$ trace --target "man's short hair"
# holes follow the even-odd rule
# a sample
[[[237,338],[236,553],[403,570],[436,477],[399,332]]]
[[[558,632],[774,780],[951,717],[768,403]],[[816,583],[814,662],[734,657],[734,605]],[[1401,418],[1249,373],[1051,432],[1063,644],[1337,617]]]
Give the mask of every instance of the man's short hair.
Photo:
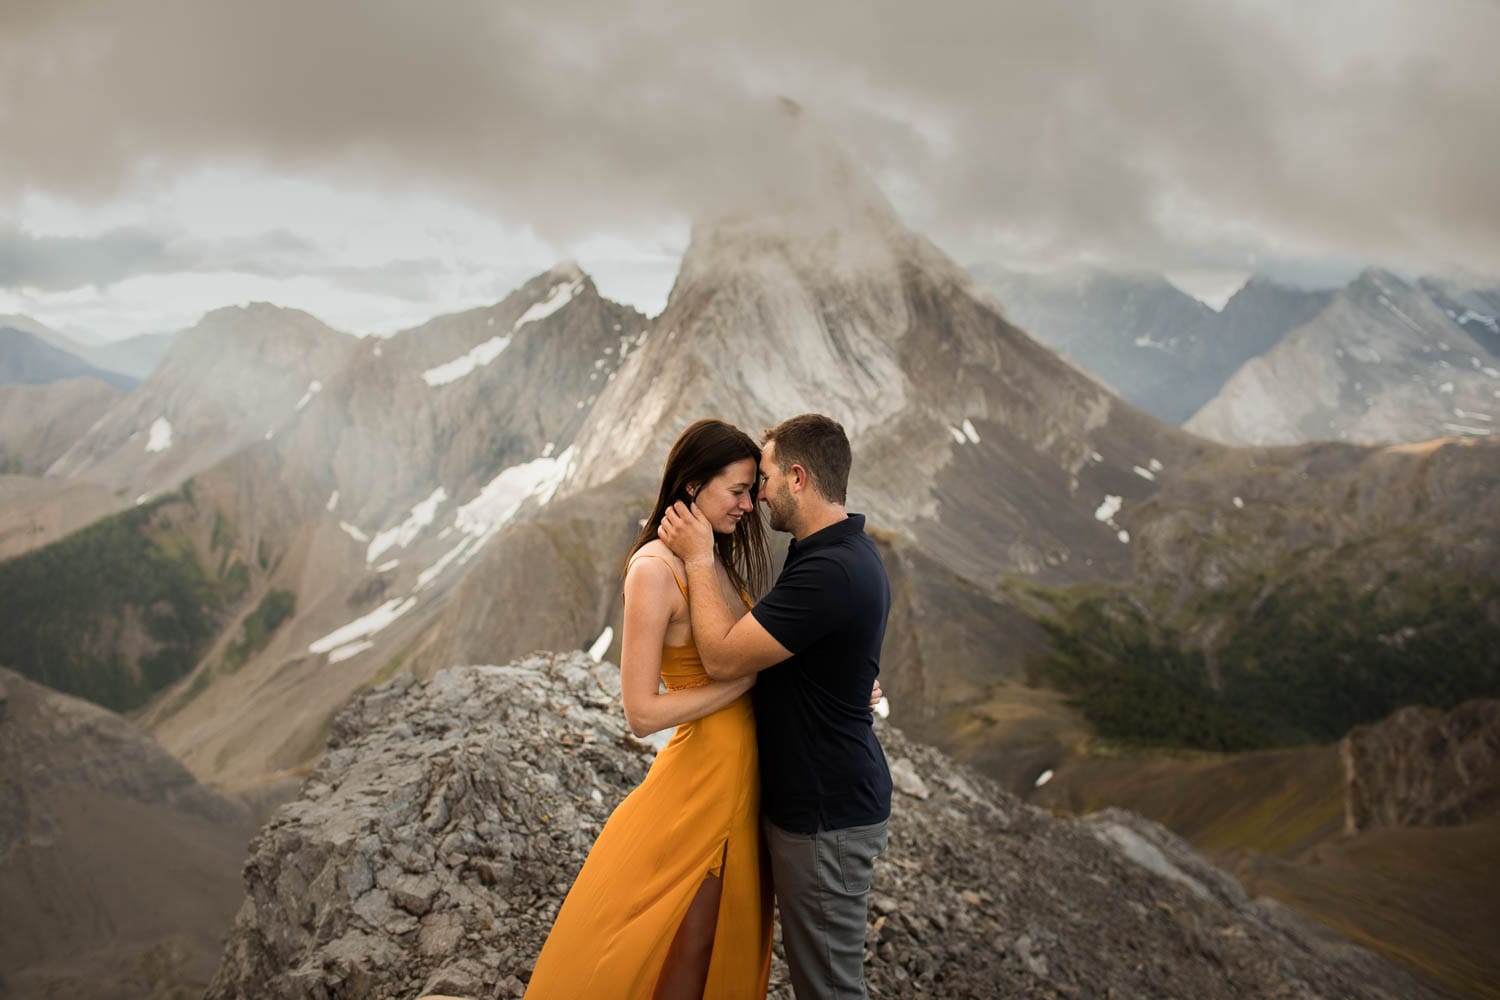
[[[801,465],[808,473],[815,488],[827,500],[841,505],[846,502],[847,484],[852,461],[850,444],[841,424],[827,416],[811,413],[792,417],[765,431],[761,443],[775,443],[774,458],[782,472],[788,472],[793,464]]]

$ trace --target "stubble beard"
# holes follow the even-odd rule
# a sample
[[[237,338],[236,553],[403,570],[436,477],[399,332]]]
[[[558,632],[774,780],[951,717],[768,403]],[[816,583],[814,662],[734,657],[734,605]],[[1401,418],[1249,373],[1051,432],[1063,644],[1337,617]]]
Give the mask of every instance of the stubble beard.
[[[775,531],[789,532],[791,522],[796,512],[796,502],[784,485],[767,499],[768,520],[770,528]]]

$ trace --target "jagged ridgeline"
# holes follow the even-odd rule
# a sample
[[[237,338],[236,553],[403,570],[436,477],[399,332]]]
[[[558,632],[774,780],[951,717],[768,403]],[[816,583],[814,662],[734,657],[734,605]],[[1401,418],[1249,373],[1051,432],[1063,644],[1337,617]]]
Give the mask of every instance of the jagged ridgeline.
[[[237,551],[229,524],[221,509],[204,510],[190,480],[175,492],[105,518],[57,542],[0,563],[0,605],[7,612],[0,622],[0,662],[58,691],[73,694],[120,712],[138,707],[191,670],[238,611],[252,603],[254,580],[272,567],[270,555],[263,548],[254,567]],[[261,594],[226,643],[219,666],[232,671],[265,645],[268,636],[295,611],[295,595],[282,589]]]

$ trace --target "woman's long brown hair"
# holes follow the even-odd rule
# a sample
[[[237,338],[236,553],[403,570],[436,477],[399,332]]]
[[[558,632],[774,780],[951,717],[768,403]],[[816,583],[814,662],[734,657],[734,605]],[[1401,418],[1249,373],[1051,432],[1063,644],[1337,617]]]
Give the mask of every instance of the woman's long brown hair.
[[[751,485],[752,510],[742,517],[731,535],[715,533],[715,547],[731,581],[737,589],[757,598],[765,592],[769,581],[770,561],[769,549],[758,505],[760,447],[747,434],[732,425],[718,419],[704,419],[691,424],[674,443],[667,458],[656,502],[627,556],[626,569],[632,556],[657,536],[658,527],[668,508],[675,502],[691,503],[694,494],[731,463],[748,458],[757,466]]]

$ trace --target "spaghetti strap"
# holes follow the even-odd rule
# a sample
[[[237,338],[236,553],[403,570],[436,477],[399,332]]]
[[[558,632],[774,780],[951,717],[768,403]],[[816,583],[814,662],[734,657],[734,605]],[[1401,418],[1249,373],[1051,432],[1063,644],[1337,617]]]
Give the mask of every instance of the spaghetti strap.
[[[661,556],[650,553],[641,553],[636,556],[635,559],[646,558],[655,559],[665,564],[672,574],[675,581],[685,600],[688,599],[688,592],[687,588],[682,580],[678,575],[675,569],[668,560]]]

